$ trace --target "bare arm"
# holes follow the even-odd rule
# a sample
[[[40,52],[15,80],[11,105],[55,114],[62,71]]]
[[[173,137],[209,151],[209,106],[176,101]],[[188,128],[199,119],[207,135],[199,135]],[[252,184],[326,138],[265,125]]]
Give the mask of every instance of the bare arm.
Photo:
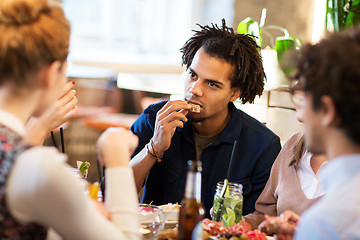
[[[137,190],[139,192],[142,187],[143,183],[145,180],[150,170],[157,160],[157,159],[152,156],[148,153],[146,148],[143,148],[137,155],[133,157],[129,164],[132,168],[134,172],[134,176]]]
[[[171,141],[177,127],[183,127],[183,122],[187,121],[186,115],[191,106],[187,102],[179,100],[174,101],[170,101],[163,106],[163,108],[158,111],[156,118],[155,127],[153,136],[152,140],[152,144],[148,143],[149,151],[145,148],[140,151],[136,156],[134,156],[130,162],[130,166],[133,168],[135,179],[137,189],[140,190],[150,170],[157,160],[157,158],[151,155],[156,155],[160,156],[170,147]],[[150,155],[149,150],[151,153]]]

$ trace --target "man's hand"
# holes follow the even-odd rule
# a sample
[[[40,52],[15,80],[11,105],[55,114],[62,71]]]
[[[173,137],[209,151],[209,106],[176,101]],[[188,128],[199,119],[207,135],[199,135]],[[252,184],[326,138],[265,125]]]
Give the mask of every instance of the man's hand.
[[[138,137],[131,132],[122,128],[108,128],[99,138],[97,142],[97,147],[99,162],[101,166],[111,167],[120,166],[128,166],[132,152],[134,151],[138,144]]]
[[[153,151],[160,155],[161,155],[170,147],[171,141],[177,127],[181,127],[182,128],[184,124],[187,120],[186,115],[191,107],[192,106],[185,101],[179,100],[174,101],[170,101],[165,104],[162,109],[159,110],[156,117],[155,127],[154,131],[153,140],[154,147]]]

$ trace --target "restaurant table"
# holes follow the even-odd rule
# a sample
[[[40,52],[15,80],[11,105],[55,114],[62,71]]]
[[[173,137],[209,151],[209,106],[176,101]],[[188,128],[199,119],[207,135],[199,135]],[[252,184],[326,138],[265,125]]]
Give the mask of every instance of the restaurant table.
[[[94,128],[100,130],[105,130],[110,127],[122,127],[128,130],[129,130],[131,126],[139,116],[140,115],[134,114],[117,113],[114,113],[110,114],[105,114],[94,116],[84,118],[84,124],[85,126]]]

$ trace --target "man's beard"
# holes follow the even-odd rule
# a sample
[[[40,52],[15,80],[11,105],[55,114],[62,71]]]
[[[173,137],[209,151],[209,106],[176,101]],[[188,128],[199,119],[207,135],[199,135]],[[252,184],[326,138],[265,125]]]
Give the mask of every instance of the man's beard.
[[[197,117],[190,113],[189,112],[186,116],[189,122],[191,123],[195,123],[204,122],[202,121],[206,120],[206,118],[202,116],[199,116]]]

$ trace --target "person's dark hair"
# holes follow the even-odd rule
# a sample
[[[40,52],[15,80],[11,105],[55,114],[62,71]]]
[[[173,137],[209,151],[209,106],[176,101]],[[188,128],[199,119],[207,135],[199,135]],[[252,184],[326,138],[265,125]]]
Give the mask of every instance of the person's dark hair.
[[[260,48],[249,34],[236,34],[232,28],[226,26],[225,20],[222,18],[222,27],[220,28],[215,24],[203,26],[197,24],[201,29],[200,31],[194,30],[195,34],[190,38],[180,50],[183,54],[182,59],[182,64],[189,68],[197,51],[202,47],[207,54],[225,61],[231,64],[236,68],[230,79],[232,88],[238,88],[241,90],[240,99],[242,103],[253,102],[256,95],[261,96],[264,86],[265,75],[262,62],[262,58],[260,52]]]
[[[301,50],[294,78],[300,80],[302,88],[306,93],[311,95],[313,99],[313,108],[318,111],[321,107],[321,100],[322,96],[329,96],[334,102],[338,116],[340,120],[338,127],[344,130],[348,137],[356,144],[360,144],[360,29],[357,28],[334,34],[315,45],[305,45]]]

